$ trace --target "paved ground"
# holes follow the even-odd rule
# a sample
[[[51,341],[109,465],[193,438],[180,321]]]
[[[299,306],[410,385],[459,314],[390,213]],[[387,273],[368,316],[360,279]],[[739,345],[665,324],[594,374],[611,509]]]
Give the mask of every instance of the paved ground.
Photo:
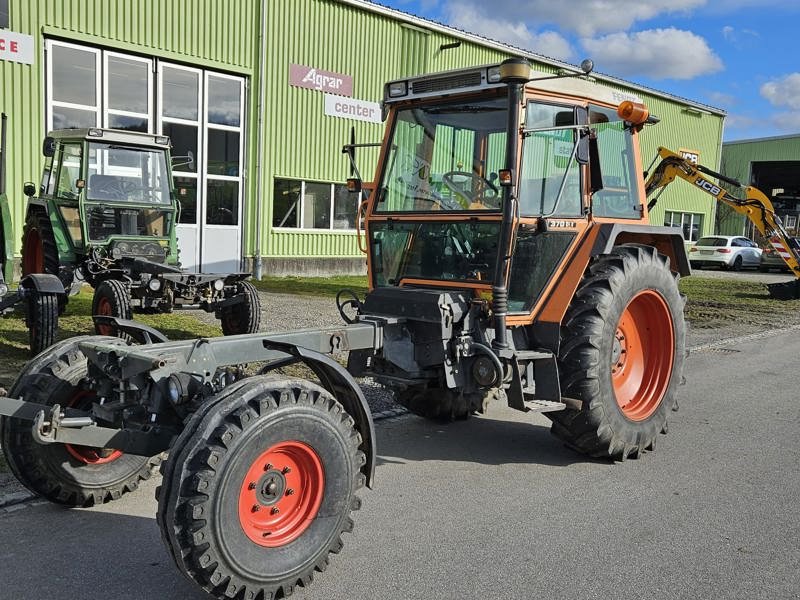
[[[800,447],[794,442],[800,414],[794,375],[800,342],[794,332],[696,349],[687,363],[688,384],[681,392],[680,411],[671,415],[670,435],[660,437],[657,450],[637,460],[614,464],[586,459],[561,446],[548,432],[544,417],[530,417],[496,406],[488,416],[443,427],[409,416],[378,422],[379,460],[376,489],[363,492],[364,506],[357,515],[355,534],[346,537],[344,550],[310,588],[296,593],[298,600],[446,598],[644,598],[653,599],[738,598],[780,600],[800,597],[800,526],[796,517],[800,487]],[[3,567],[2,598],[48,597],[55,600],[79,597],[184,599],[205,597],[177,574],[161,543],[154,518],[153,482],[135,495],[101,508],[68,511],[47,504],[19,506],[0,515],[0,563]]]

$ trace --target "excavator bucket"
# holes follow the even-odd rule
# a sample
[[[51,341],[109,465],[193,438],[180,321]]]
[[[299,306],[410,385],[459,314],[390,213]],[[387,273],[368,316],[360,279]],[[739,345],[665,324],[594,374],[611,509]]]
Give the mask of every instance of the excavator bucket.
[[[767,284],[767,288],[770,296],[775,299],[780,300],[787,300],[800,299],[800,279],[796,279],[791,281],[778,283]]]

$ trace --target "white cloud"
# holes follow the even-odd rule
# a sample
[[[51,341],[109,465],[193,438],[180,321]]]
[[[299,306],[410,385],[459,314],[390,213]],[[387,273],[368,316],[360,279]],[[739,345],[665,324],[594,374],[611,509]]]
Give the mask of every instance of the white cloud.
[[[723,66],[721,59],[714,53],[703,38],[691,32],[673,28],[648,30],[634,33],[616,33],[593,39],[583,39],[581,43],[595,62],[599,71],[628,77],[635,76],[640,77],[644,76],[654,79],[689,79],[721,70]]]
[[[760,94],[775,106],[785,106],[794,109],[800,110],[800,73],[795,72],[776,80],[770,81],[762,85],[760,89]]]
[[[497,15],[512,15],[520,20],[519,24],[511,26],[537,29],[546,26],[556,26],[584,37],[591,37],[599,34],[629,29],[634,23],[651,19],[665,13],[685,13],[705,5],[708,0],[570,0],[568,7],[562,2],[550,0],[495,0],[489,4],[482,0],[449,0],[444,4],[442,13],[448,23],[464,29],[464,13],[477,13],[488,26],[493,20],[498,28]]]
[[[796,112],[783,112],[774,114],[770,119],[774,126],[781,131],[791,133],[796,133],[800,132],[800,111]]]
[[[450,21],[452,24],[466,31],[480,35],[553,58],[567,61],[573,57],[573,53],[570,43],[559,33],[552,31],[546,31],[539,33],[532,32],[524,23],[493,19],[487,19],[479,9],[465,5],[459,9],[457,22]]]
[[[735,28],[731,26],[724,26],[722,29],[723,39],[730,41],[735,39]]]
[[[717,91],[712,91],[707,94],[710,102],[716,106],[721,106],[723,107],[735,105],[737,100],[736,96]]]

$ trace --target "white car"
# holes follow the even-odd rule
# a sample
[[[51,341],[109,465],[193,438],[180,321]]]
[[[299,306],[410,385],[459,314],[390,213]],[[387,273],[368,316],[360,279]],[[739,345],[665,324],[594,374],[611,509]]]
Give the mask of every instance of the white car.
[[[703,237],[689,250],[689,259],[692,267],[701,268],[707,266],[718,266],[725,269],[738,270],[744,267],[751,267],[758,268],[760,264],[762,251],[754,241],[742,236],[730,236],[716,235]]]

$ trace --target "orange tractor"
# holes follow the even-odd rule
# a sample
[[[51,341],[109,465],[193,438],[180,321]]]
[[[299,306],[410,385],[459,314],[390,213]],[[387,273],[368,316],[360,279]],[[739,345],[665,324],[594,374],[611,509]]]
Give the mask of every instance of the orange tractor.
[[[352,529],[359,487],[372,484],[377,456],[371,411],[354,377],[368,375],[394,391],[397,401],[419,416],[447,420],[482,412],[491,399],[503,399],[516,410],[545,412],[553,421],[553,433],[580,453],[623,460],[654,448],[658,435],[665,432],[684,364],[685,328],[678,278],[690,271],[680,231],[650,225],[637,136],[644,124],[656,121],[641,104],[617,103],[612,94],[577,77],[535,77],[526,61],[511,59],[502,64],[392,81],[385,87],[386,130],[377,171],[359,211],[360,236],[368,257],[370,291],[364,300],[340,294],[337,303],[347,326],[150,344],[158,334],[121,321],[117,326],[145,343],[131,346],[111,337],[74,338],[60,343],[30,362],[6,398],[0,399],[0,440],[10,468],[26,486],[54,502],[77,507],[113,500],[132,490],[162,462],[157,518],[164,540],[179,570],[216,598],[282,597],[310,580],[342,546],[342,533]],[[275,370],[297,362],[309,367],[315,381],[282,377]],[[346,368],[328,356],[339,351],[350,352]],[[359,144],[344,148],[353,157]]]

